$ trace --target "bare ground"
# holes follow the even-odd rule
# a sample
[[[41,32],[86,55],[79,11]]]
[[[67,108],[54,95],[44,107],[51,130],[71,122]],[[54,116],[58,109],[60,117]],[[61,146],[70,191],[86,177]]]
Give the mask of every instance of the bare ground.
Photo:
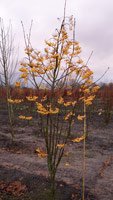
[[[45,200],[49,199],[48,193],[48,189],[50,185],[46,163],[46,158],[43,159],[38,157],[34,150],[38,147],[44,148],[44,141],[41,136],[36,134],[36,130],[32,126],[20,127],[15,127],[16,133],[16,137],[14,143],[12,144],[10,139],[10,135],[8,130],[8,126],[5,124],[1,125],[0,136],[0,190],[1,200],[17,200],[21,199],[32,200]],[[85,200],[113,200],[113,125],[111,122],[107,127],[103,126],[93,125],[89,127],[89,135],[87,140],[86,149],[86,172],[85,177],[86,191]],[[77,144],[70,142],[65,151],[65,155],[59,167],[57,174],[57,200],[81,200],[82,192],[83,150],[82,152],[83,147],[82,143]],[[17,186],[20,182],[22,190],[16,193],[11,191],[11,184],[17,182]],[[79,129],[76,127],[75,133]]]

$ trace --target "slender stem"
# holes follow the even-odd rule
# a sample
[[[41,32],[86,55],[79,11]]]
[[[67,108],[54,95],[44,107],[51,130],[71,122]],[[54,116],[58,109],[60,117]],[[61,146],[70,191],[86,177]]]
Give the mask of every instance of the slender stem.
[[[86,134],[87,130],[87,126],[86,115],[86,105],[84,101],[84,134],[83,132],[84,136],[83,149],[83,172],[82,187],[82,200],[85,200],[85,178],[86,164],[86,158],[85,160],[86,156],[86,138],[87,132]]]

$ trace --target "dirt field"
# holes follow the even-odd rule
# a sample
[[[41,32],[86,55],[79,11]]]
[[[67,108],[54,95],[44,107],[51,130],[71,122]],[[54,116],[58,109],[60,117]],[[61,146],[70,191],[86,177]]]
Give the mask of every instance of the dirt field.
[[[36,147],[44,147],[44,141],[42,137],[36,133],[36,131],[33,126],[29,126],[21,127],[19,126],[15,127],[16,135],[14,143],[12,145],[7,123],[6,125],[5,120],[3,124],[1,121],[0,132],[0,200],[48,200],[49,196],[48,194],[50,183],[48,177],[48,173],[46,163],[46,159],[39,158],[35,151]],[[86,184],[86,189],[85,200],[113,200],[113,125],[112,121],[108,126],[103,125],[98,119],[98,123],[93,123],[88,127],[89,133],[86,146],[86,176],[85,180]],[[82,192],[82,177],[83,155],[82,151],[83,147],[83,143],[77,144],[70,142],[66,148],[65,155],[59,167],[57,175],[57,200],[81,200]],[[81,128],[77,125],[75,132]]]

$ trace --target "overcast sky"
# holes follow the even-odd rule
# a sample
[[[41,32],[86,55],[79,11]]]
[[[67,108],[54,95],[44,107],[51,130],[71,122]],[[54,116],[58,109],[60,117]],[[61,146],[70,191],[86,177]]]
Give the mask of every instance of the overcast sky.
[[[76,40],[79,41],[83,50],[83,60],[87,60],[87,59],[90,54],[93,50],[93,54],[90,60],[89,64],[91,68],[95,73],[95,79],[99,78],[104,72],[108,67],[110,67],[109,71],[101,81],[113,82],[113,0],[67,0],[67,4],[66,15],[69,16],[73,14],[76,19]],[[22,55],[24,44],[22,30],[20,21],[23,20],[24,25],[27,32],[30,24],[31,19],[33,19],[32,40],[34,47],[39,49],[43,47],[43,42],[45,39],[49,39],[50,36],[54,31],[58,24],[57,18],[63,16],[64,0],[0,0],[0,17],[4,18],[4,23],[8,23],[11,19],[13,27],[13,32],[16,33],[16,40],[20,47],[20,55],[21,59],[23,54]]]

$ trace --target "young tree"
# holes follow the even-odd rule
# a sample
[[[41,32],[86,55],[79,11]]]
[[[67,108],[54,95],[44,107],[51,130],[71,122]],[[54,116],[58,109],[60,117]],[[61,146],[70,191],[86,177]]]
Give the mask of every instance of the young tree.
[[[15,72],[15,70],[17,66],[17,57],[15,57],[14,52],[14,38],[12,34],[12,27],[10,23],[8,27],[9,28],[5,28],[4,24],[3,19],[0,18],[0,76],[1,86],[5,89],[6,93],[6,99],[8,111],[8,114],[10,127],[12,139],[14,138],[13,121],[14,123],[13,110],[12,104],[9,103],[9,99],[11,98],[11,94],[10,90],[11,84],[13,84]]]
[[[52,35],[51,39],[45,42],[45,47],[43,52],[33,49],[29,41],[28,41],[25,52],[28,58],[21,62],[21,66],[20,71],[22,72],[21,77],[26,82],[31,78],[38,91],[38,96],[31,95],[26,97],[27,100],[36,102],[35,106],[38,113],[38,120],[41,120],[42,127],[42,131],[44,136],[45,142],[45,150],[39,148],[35,149],[40,157],[47,157],[47,162],[51,183],[51,199],[54,200],[55,198],[55,178],[57,171],[59,165],[64,154],[64,151],[66,146],[70,140],[73,142],[79,142],[85,140],[86,134],[86,107],[92,104],[93,99],[95,98],[95,94],[99,87],[93,84],[92,75],[93,73],[80,57],[81,48],[78,42],[76,41],[74,36],[75,32],[75,21],[72,16],[68,18],[64,16],[60,28],[56,30],[55,34]],[[76,118],[79,120],[85,120],[84,125],[84,133],[81,137],[77,138],[72,138],[71,134]],[[84,104],[84,109],[83,114],[76,116],[76,109],[79,104]],[[74,94],[73,87],[69,86],[70,79],[74,79],[74,85],[76,85],[79,95]],[[18,118],[25,120],[27,116],[22,116],[22,115]],[[43,85],[43,92],[40,96],[40,89]]]

